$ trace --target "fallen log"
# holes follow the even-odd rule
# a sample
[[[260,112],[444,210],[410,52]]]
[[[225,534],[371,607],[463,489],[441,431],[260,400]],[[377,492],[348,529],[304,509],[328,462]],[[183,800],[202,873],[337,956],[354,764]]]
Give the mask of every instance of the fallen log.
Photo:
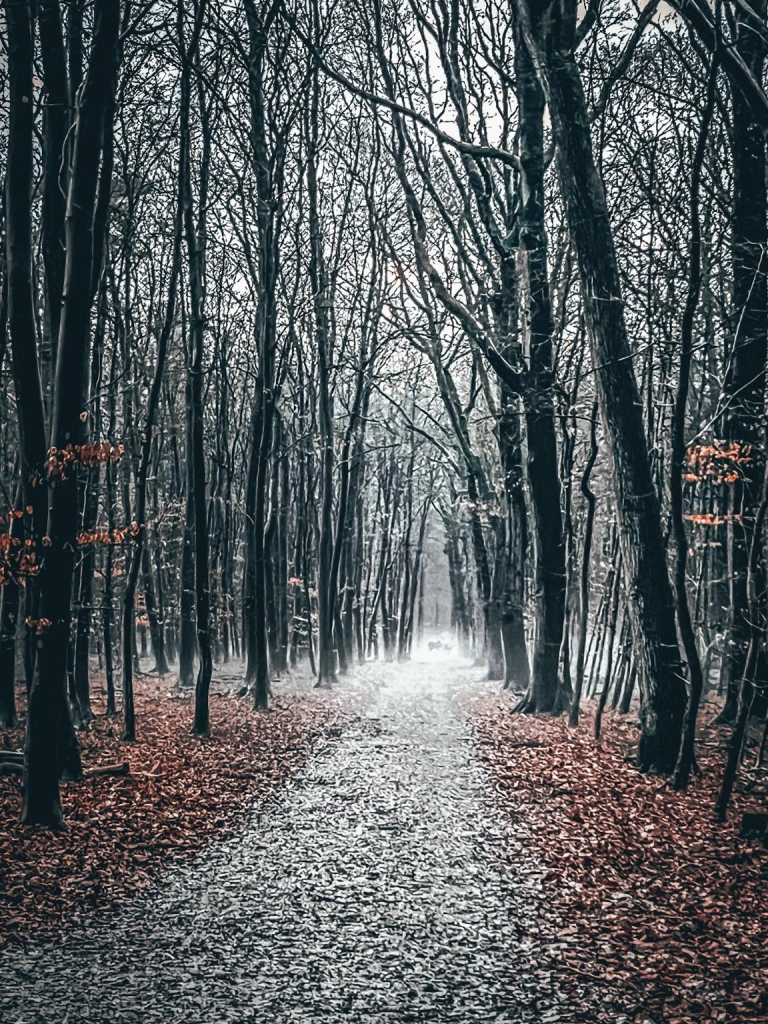
[[[9,762],[22,763],[24,755],[22,751],[0,750],[0,762]]]
[[[7,775],[21,775],[24,771],[22,762],[0,761],[0,776]]]

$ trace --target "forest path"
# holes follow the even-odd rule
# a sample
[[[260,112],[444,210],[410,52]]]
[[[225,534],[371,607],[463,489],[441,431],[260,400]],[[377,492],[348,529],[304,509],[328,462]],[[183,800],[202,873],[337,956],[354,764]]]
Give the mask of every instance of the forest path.
[[[37,945],[0,956],[0,1019],[6,1024],[34,1022],[109,1022],[113,1024],[271,1022],[481,1022],[542,1020],[527,1003],[521,981],[529,969],[534,947],[525,937],[539,899],[536,882],[505,867],[501,851],[511,828],[487,794],[488,782],[460,707],[461,696],[484,687],[477,671],[455,663],[412,663],[406,666],[369,666],[362,673],[377,693],[357,724],[317,756],[233,838],[168,871],[132,907],[53,944]]]

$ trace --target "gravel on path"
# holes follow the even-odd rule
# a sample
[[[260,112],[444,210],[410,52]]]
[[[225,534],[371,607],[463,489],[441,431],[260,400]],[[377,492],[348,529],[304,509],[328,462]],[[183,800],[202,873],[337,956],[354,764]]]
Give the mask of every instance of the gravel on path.
[[[572,1019],[538,1014],[531,996],[530,975],[535,966],[535,922],[541,894],[535,870],[513,871],[503,856],[512,827],[495,804],[458,701],[480,686],[478,672],[458,664],[437,661],[365,668],[365,677],[377,694],[361,720],[315,758],[233,838],[164,873],[157,884],[127,909],[52,943],[7,951],[0,959],[0,1020],[5,1024],[84,1022],[119,1024],[226,1024],[230,1022],[382,1022],[519,1022]]]

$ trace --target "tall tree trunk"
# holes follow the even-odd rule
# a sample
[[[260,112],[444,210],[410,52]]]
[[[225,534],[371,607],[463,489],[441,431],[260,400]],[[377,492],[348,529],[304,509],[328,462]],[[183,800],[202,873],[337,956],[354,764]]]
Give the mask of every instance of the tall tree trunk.
[[[673,779],[674,789],[685,789],[695,761],[695,738],[697,717],[704,684],[702,669],[691,612],[687,584],[689,542],[684,516],[683,473],[686,449],[685,434],[694,340],[694,324],[702,277],[699,193],[709,127],[714,107],[717,70],[717,62],[714,58],[709,73],[705,106],[692,163],[690,209],[689,284],[681,326],[681,345],[679,378],[673,414],[670,471],[670,487],[672,530],[675,543],[674,585],[677,604],[678,625],[688,665],[689,691],[681,742]]]
[[[282,186],[282,150],[278,145],[271,153],[268,142],[264,90],[264,61],[270,32],[279,4],[276,0],[263,12],[259,11],[254,0],[244,0],[249,34],[248,71],[251,159],[257,195],[258,259],[258,299],[255,334],[258,357],[258,379],[251,422],[251,438],[246,499],[246,561],[243,617],[247,659],[246,679],[253,684],[254,707],[262,709],[268,708],[270,689],[268,650],[266,595],[266,569],[264,539],[267,478],[272,439],[276,334],[276,294],[279,264],[279,243],[281,220],[278,201]]]
[[[761,604],[758,582],[758,566],[762,555],[763,529],[768,509],[768,465],[764,464],[764,476],[761,492],[761,499],[757,507],[749,557],[747,587],[749,604],[747,609],[751,632],[743,676],[740,688],[735,726],[729,741],[726,764],[716,808],[718,820],[723,821],[726,816],[741,759],[754,697],[759,645],[765,630],[765,611]],[[765,747],[761,744],[761,755]]]
[[[142,568],[146,573],[146,518],[147,484],[154,440],[154,426],[160,398],[168,346],[175,319],[177,284],[181,268],[182,217],[183,210],[187,152],[185,148],[187,142],[182,123],[177,190],[177,201],[170,276],[164,320],[157,341],[157,356],[149,395],[135,488],[135,520],[136,524],[135,543],[129,559],[123,596],[122,631],[122,680],[124,728],[123,739],[130,742],[136,740],[136,726],[134,700],[134,660],[133,655],[135,604],[135,597]],[[187,81],[187,114],[188,118],[188,85]]]
[[[501,382],[499,429],[499,444],[507,505],[506,544],[506,565],[502,620],[505,665],[504,688],[527,691],[530,681],[530,668],[525,633],[525,579],[524,562],[527,545],[527,515],[523,490],[520,430],[517,397]]]
[[[265,575],[267,610],[267,631],[269,662],[273,672],[279,672],[277,665],[278,657],[277,649],[278,641],[278,609],[276,601],[276,553],[278,542],[278,519],[280,478],[278,468],[277,451],[281,444],[281,425],[279,412],[275,409],[273,435],[273,449],[271,455],[271,464],[267,521],[265,531]]]
[[[317,686],[328,687],[336,680],[336,653],[334,645],[334,619],[337,589],[333,584],[334,550],[333,523],[333,501],[334,497],[333,474],[334,450],[333,409],[330,387],[330,367],[333,356],[329,313],[330,295],[326,272],[318,203],[317,156],[319,125],[319,73],[315,64],[310,107],[307,113],[307,186],[309,203],[310,255],[309,265],[315,320],[315,336],[318,360],[318,418],[320,430],[320,456],[321,490],[318,542],[317,590],[318,596],[318,673]],[[338,563],[335,574],[338,580]]]
[[[45,275],[45,325],[43,346],[41,352],[43,368],[44,389],[47,395],[53,381],[60,323],[65,261],[65,242],[64,235],[67,179],[66,155],[66,142],[70,124],[69,87],[61,10],[58,0],[42,0],[38,6],[38,18],[45,91],[43,156],[44,167],[42,207],[42,252]]]
[[[578,725],[581,697],[583,689],[585,669],[585,656],[589,623],[590,564],[596,505],[596,496],[590,487],[590,478],[598,455],[597,436],[597,426],[598,408],[596,402],[593,406],[590,422],[590,445],[589,454],[581,478],[581,491],[587,503],[587,511],[585,520],[579,588],[579,631],[577,647],[574,691],[569,714],[569,723],[573,728]]]
[[[149,547],[145,540],[142,556],[142,569],[144,600],[149,626],[151,648],[154,661],[153,672],[162,675],[168,674],[169,668],[166,655],[165,640],[162,621],[163,615],[163,610],[158,598],[152,571],[152,562]]]
[[[177,10],[178,37],[182,63],[179,190],[182,223],[188,259],[189,313],[189,393],[191,424],[191,489],[194,513],[195,605],[199,663],[196,683],[193,734],[206,736],[210,734],[209,695],[212,670],[210,607],[210,574],[205,452],[204,447],[203,368],[205,328],[205,281],[207,188],[210,157],[210,133],[202,93],[201,109],[203,148],[200,170],[198,216],[196,220],[192,184],[190,116],[192,75],[198,73],[199,42],[206,11],[206,0],[201,1],[195,12],[195,21],[188,46],[184,41],[184,2],[180,0]]]
[[[405,503],[405,521],[402,545],[402,560],[403,564],[402,583],[400,590],[399,610],[397,634],[397,659],[404,662],[408,656],[407,641],[407,609],[410,603],[411,589],[415,582],[412,574],[411,543],[414,516],[413,501],[413,481],[415,457],[415,447],[412,434],[411,449],[411,455],[407,471],[407,499]]]
[[[32,4],[5,1],[8,36],[8,68],[10,100],[5,188],[5,220],[7,325],[10,342],[12,368],[19,420],[19,431],[21,492],[24,507],[33,509],[29,529],[33,540],[38,546],[47,529],[47,491],[38,484],[43,474],[47,448],[42,386],[38,361],[32,252],[32,210],[34,104],[32,83],[34,46]],[[25,619],[34,622],[39,618],[39,580],[32,578],[25,590]],[[34,631],[31,627],[25,637],[25,660],[27,688],[32,686],[35,654]]]
[[[577,3],[569,0],[564,9],[556,9],[546,0],[517,0],[525,41],[546,91],[557,147],[557,167],[569,227],[579,265],[583,299],[605,433],[611,453],[625,575],[641,689],[641,735],[637,760],[644,771],[671,773],[677,757],[685,703],[685,696],[675,624],[674,603],[666,562],[659,500],[654,486],[643,426],[640,397],[634,372],[621,295],[620,278],[604,188],[594,160],[586,101],[573,50]],[[539,26],[547,24],[546,38]]]
[[[89,346],[93,259],[93,226],[105,127],[104,121],[116,91],[119,56],[120,0],[95,0],[93,39],[86,78],[79,97],[67,207],[64,294],[55,378],[51,438],[50,499],[46,551],[41,578],[41,601],[39,671],[30,694],[25,766],[25,789],[22,819],[26,824],[60,825],[62,818],[55,751],[61,736],[59,719],[66,705],[66,669],[71,617],[71,597],[79,519],[77,469],[88,434]],[[73,466],[63,465],[66,452],[74,454]]]
[[[107,700],[106,715],[111,716],[117,714],[114,673],[113,640],[114,611],[115,607],[114,578],[114,550],[112,544],[107,545],[102,601],[102,622]],[[108,462],[105,467],[105,485],[107,508],[107,525],[111,536],[116,526],[115,509],[116,503],[115,468],[113,464]],[[116,375],[118,351],[115,346],[112,356],[108,392],[109,414],[109,438],[114,437],[116,424]]]
[[[86,727],[93,718],[90,690],[90,663],[94,592],[93,582],[96,563],[96,552],[93,544],[86,543],[82,552],[76,586],[78,601],[75,630],[74,677],[81,722]],[[90,374],[91,393],[96,395],[93,405],[94,430],[97,437],[101,436],[102,429],[100,400],[97,393],[100,378],[105,325],[104,290],[100,288],[96,329],[92,351]],[[96,529],[99,501],[99,487],[101,467],[97,466],[92,471],[82,489],[81,503],[82,511],[82,531],[86,536]]]
[[[184,514],[180,576],[180,586],[179,663],[179,682],[181,687],[188,689],[194,685],[194,673],[196,649],[195,586],[195,564],[194,560],[195,526],[194,496],[189,483],[192,477],[192,439],[190,382],[188,377],[185,387],[186,477],[187,483],[184,499]]]
[[[470,652],[471,640],[470,618],[467,605],[458,539],[458,529],[454,524],[444,519],[446,534],[445,552],[448,560],[449,574],[449,580],[452,602],[452,622],[455,627],[459,648],[462,654],[466,655]]]
[[[764,415],[768,329],[768,194],[766,188],[766,141],[763,127],[756,122],[750,105],[732,74],[730,80],[732,97],[731,142],[733,178],[731,228],[731,251],[733,282],[733,319],[737,329],[727,363],[725,386],[726,410],[723,419],[723,437],[746,457],[737,480],[730,486],[729,565],[731,575],[728,632],[725,667],[727,684],[726,703],[721,717],[730,722],[735,718],[751,635],[747,610],[749,602],[747,587],[748,569],[756,511],[759,504],[765,454],[761,446],[761,422]],[[752,15],[736,10],[735,14],[737,38],[736,49],[758,83],[763,81],[766,48],[763,36],[752,24]],[[768,665],[763,645],[757,645],[755,678],[762,684],[768,684]],[[766,592],[765,563],[762,554],[755,567],[754,583],[762,601]],[[766,0],[752,6],[761,25],[765,23]]]
[[[286,449],[286,439],[284,434],[281,438],[281,449],[277,457],[275,471],[279,476],[279,490],[278,507],[276,511],[277,521],[277,538],[275,556],[275,573],[274,584],[276,595],[275,601],[277,622],[276,633],[275,667],[277,672],[284,674],[288,669],[289,623],[288,594],[288,566],[289,516],[291,505],[291,496],[289,466],[289,457]]]
[[[521,202],[520,239],[525,259],[528,307],[527,354],[528,371],[521,390],[526,419],[528,451],[527,471],[531,500],[531,534],[534,551],[534,584],[535,628],[530,682],[527,694],[516,710],[532,712],[562,711],[567,700],[561,690],[559,667],[565,612],[566,570],[553,390],[552,336],[554,328],[548,277],[544,187],[544,94],[536,75],[532,59],[518,34],[515,61],[520,119]]]
[[[414,634],[416,627],[416,615],[417,593],[421,594],[423,601],[423,561],[424,547],[431,497],[432,480],[430,483],[430,492],[422,507],[412,573],[413,581],[410,591],[410,596],[406,629],[406,652],[409,658],[412,652]]]
[[[356,440],[363,409],[368,403],[370,388],[365,386],[366,372],[368,366],[367,333],[362,331],[355,380],[355,391],[339,459],[340,471],[340,483],[335,534],[328,587],[334,598],[334,610],[337,621],[336,642],[343,668],[345,668],[352,651],[346,651],[347,646],[341,619],[341,604],[337,597],[342,556],[346,549],[349,554],[354,524],[354,513],[362,469],[356,443],[354,455],[351,449]],[[346,595],[350,584],[348,573],[350,567],[346,566],[347,571],[344,575]],[[349,604],[345,600],[345,613]]]

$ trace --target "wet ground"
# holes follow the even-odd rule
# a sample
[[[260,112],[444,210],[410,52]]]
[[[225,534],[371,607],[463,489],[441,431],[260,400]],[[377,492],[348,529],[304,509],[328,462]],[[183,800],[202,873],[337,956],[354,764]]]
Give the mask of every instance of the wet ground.
[[[495,806],[460,707],[461,696],[484,687],[477,672],[457,663],[439,662],[367,667],[362,682],[375,692],[364,716],[334,744],[323,751],[234,838],[166,874],[130,908],[59,942],[9,952],[0,957],[0,1022],[218,1023],[223,1022],[395,1022],[518,1022],[570,1019],[540,1014],[527,1002],[520,979],[530,972],[536,951],[531,940],[539,894],[531,863],[516,872],[502,855],[513,827]]]

